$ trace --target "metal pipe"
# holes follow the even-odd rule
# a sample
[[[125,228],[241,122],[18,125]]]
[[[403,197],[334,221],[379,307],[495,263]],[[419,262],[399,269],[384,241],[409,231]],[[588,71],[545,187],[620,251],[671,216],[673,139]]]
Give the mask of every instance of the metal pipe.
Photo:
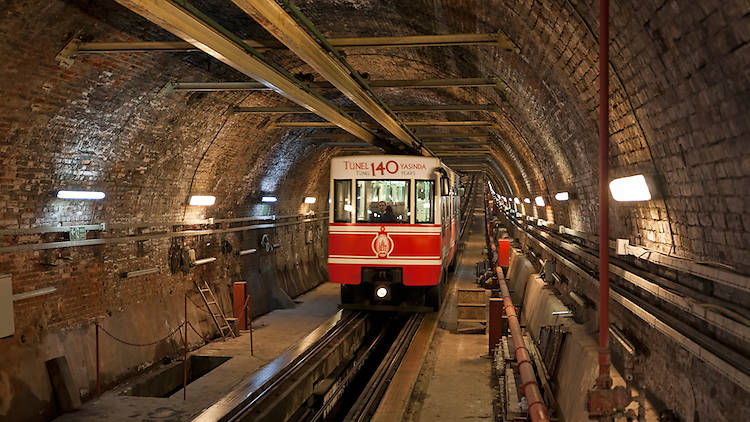
[[[536,377],[529,353],[524,342],[520,325],[502,270],[501,266],[496,266],[495,269],[497,275],[503,301],[503,305],[516,356],[516,366],[521,378],[522,383],[519,389],[526,398],[528,403],[528,410],[529,416],[532,422],[548,422],[550,419],[547,407],[543,400],[536,381]],[[490,239],[491,253],[492,258],[496,251],[495,243],[490,237],[492,221],[487,221],[487,234]]]
[[[188,343],[188,337],[187,339],[188,331],[187,303],[187,293],[184,296],[184,317],[184,347],[183,374],[183,400],[186,400],[187,370],[187,365]]]
[[[491,104],[455,104],[453,105],[407,105],[389,106],[390,110],[396,112],[470,112],[479,111],[496,112],[500,111],[499,106]],[[272,113],[295,114],[315,114],[303,107],[293,106],[274,106],[272,107],[236,107],[232,109],[234,113]],[[358,107],[349,107],[345,106],[340,108],[343,112],[362,112]]]
[[[207,258],[196,260],[191,264],[194,266],[196,266],[214,262],[218,259],[214,257],[210,257],[208,258]]]
[[[351,37],[329,38],[329,42],[335,47],[344,49],[359,48],[404,48],[482,45],[493,45],[500,49],[516,51],[518,47],[502,32],[496,33],[479,33],[403,36],[377,37]],[[68,55],[72,56],[86,54],[118,53],[133,52],[171,52],[184,53],[202,51],[191,43],[182,41],[130,42],[84,42],[74,39],[70,44]],[[262,51],[287,48],[276,40],[256,40],[244,39],[243,42],[255,50]]]
[[[96,387],[97,397],[101,396],[100,379],[100,350],[99,343],[100,345],[99,338],[99,324],[95,322],[95,333],[96,355]]]
[[[159,272],[159,267],[155,267],[151,268],[139,270],[127,272],[122,273],[122,277],[125,278],[130,278],[145,275],[151,274]]]
[[[610,353],[608,343],[609,321],[609,250],[608,246],[609,232],[608,183],[609,131],[609,30],[608,26],[609,16],[609,0],[600,0],[599,69],[599,187],[599,280],[600,287],[599,298],[599,375],[597,379],[597,385],[601,388],[610,388],[612,384],[610,373]]]

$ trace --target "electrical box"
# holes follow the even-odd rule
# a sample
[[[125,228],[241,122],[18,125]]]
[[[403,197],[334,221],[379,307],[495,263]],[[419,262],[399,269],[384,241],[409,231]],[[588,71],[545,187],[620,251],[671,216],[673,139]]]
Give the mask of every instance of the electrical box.
[[[11,276],[10,274],[0,274],[0,338],[1,338],[13,335],[15,330],[14,321],[13,298]]]

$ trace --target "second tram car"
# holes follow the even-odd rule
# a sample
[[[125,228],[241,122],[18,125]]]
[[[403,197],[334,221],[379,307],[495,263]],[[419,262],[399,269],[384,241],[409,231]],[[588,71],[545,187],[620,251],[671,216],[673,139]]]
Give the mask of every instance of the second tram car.
[[[437,158],[400,155],[339,156],[331,160],[328,270],[331,282],[341,284],[341,298],[343,307],[373,309],[403,309],[407,306],[439,308],[445,276],[455,260],[459,222],[458,176]]]

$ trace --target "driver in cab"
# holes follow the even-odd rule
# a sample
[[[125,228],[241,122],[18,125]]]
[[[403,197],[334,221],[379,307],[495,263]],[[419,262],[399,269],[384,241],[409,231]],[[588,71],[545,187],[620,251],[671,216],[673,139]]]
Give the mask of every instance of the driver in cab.
[[[391,206],[387,205],[384,201],[379,201],[377,213],[373,214],[371,222],[378,223],[397,223],[396,217]]]

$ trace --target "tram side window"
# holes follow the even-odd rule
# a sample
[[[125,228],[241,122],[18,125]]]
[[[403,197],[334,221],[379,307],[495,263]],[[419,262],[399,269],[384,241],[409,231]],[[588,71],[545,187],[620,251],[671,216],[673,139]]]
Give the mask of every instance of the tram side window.
[[[351,192],[352,180],[334,180],[334,222],[339,223],[347,223],[351,222],[351,216],[353,209],[351,198]]]
[[[410,223],[410,218],[409,204],[410,188],[409,181],[405,180],[357,180],[357,200],[358,208],[357,217],[357,222],[366,223]]]
[[[415,223],[434,223],[434,191],[435,182],[431,180],[417,180],[415,186],[415,193],[416,197],[415,206]]]

